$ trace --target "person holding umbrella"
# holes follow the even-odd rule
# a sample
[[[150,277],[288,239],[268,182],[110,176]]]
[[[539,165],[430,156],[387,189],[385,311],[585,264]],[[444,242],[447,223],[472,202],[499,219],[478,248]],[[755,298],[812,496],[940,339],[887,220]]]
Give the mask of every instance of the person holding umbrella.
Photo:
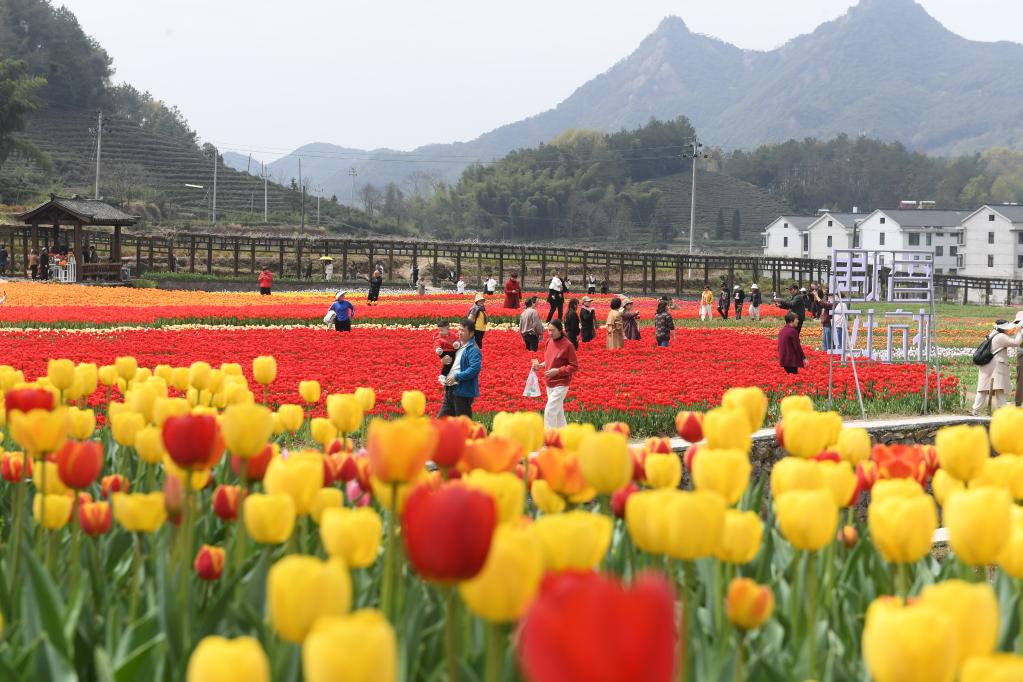
[[[325,280],[330,281],[333,276],[333,261],[332,257],[324,255],[320,257],[320,261],[323,263]]]

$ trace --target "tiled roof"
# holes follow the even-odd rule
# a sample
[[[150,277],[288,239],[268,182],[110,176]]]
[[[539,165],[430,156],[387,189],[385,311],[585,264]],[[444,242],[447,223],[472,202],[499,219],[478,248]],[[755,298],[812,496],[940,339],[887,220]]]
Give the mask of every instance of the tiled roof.
[[[83,198],[76,195],[68,198],[51,195],[51,199],[21,215],[21,219],[25,221],[35,214],[56,208],[67,212],[81,219],[88,224],[133,224],[137,221],[137,217],[130,215],[111,205],[100,200]]]
[[[903,227],[915,228],[934,227],[948,228],[958,226],[964,219],[970,215],[971,211],[935,209],[881,209],[883,213]]]

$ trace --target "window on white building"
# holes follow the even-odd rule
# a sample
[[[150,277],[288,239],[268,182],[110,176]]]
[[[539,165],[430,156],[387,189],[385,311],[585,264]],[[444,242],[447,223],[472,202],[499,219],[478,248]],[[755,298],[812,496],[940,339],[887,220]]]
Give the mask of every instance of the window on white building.
[[[988,214],[988,221],[991,222],[995,221],[995,215],[993,214]]]
[[[911,246],[920,246],[920,235],[917,233],[913,233],[908,235],[908,244]]]
[[[827,240],[827,247],[830,248],[833,246],[833,237],[828,235]]]
[[[932,235],[928,234],[927,236],[926,234],[926,245],[928,246],[932,246]]]
[[[879,245],[883,246],[884,244],[885,246],[885,233],[881,232],[879,236]],[[884,220],[882,217],[882,221]]]
[[[935,236],[940,237],[944,237],[945,235],[945,233],[941,232],[939,232],[935,234],[937,235]]]
[[[827,224],[828,224],[828,227],[832,227],[833,225],[833,221],[831,220],[829,220]]]
[[[1023,244],[1023,231],[1021,231],[1017,233],[1017,241],[1019,244]]]
[[[957,256],[958,254],[958,250],[957,246],[953,245],[949,247],[949,256]]]
[[[886,218],[884,217],[880,217],[880,224],[886,224]]]
[[[783,238],[783,247],[788,247],[788,237],[786,236],[784,237]]]
[[[1019,268],[1023,269],[1023,255],[1018,255],[1017,258],[1017,268]]]
[[[988,255],[987,258],[987,266],[990,268],[994,266],[994,256],[992,255]]]
[[[860,246],[860,237],[859,233],[854,234],[853,243],[853,248],[859,248]]]
[[[808,234],[804,234],[803,236],[802,234],[802,248],[804,252],[808,251],[809,241],[809,236]]]
[[[941,274],[943,273],[943,269],[941,268],[936,268],[935,270],[936,274]]]
[[[988,232],[988,243],[990,244],[994,244],[994,239],[995,233],[993,232]]]
[[[948,272],[949,272],[950,275],[954,275],[957,274],[957,269],[955,268],[950,268]]]
[[[935,247],[935,256],[943,256],[944,254],[944,250],[943,246],[939,245]]]
[[[790,225],[786,222],[784,223],[783,224],[783,228],[788,228],[789,226]]]

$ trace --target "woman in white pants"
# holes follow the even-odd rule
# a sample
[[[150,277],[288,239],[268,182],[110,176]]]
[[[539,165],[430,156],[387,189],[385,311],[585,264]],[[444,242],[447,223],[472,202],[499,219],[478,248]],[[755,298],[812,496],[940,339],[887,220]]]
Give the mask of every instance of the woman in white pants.
[[[985,365],[979,367],[978,383],[975,400],[972,409],[972,415],[978,416],[985,403],[990,400],[992,412],[1006,404],[1006,395],[1011,388],[1008,357],[1008,348],[1012,347],[1019,348],[1023,339],[1023,321],[1020,313],[1013,322],[997,321],[994,330],[989,334],[993,359]]]
[[[544,375],[548,398],[544,413],[544,428],[560,428],[567,424],[564,409],[564,402],[573,376],[579,369],[578,360],[574,346],[565,336],[561,320],[555,319],[547,324],[549,338],[545,346],[544,362],[533,360],[533,371],[545,370]]]

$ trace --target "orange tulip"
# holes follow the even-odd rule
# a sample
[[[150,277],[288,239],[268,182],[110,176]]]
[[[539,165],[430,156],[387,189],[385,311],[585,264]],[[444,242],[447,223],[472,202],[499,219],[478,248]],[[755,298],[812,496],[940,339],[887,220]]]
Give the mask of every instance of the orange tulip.
[[[481,469],[495,473],[505,471],[513,471],[516,464],[522,460],[525,454],[524,448],[519,442],[498,436],[491,436],[483,439],[478,439],[467,443],[463,452],[460,468],[466,471],[474,469]]]

